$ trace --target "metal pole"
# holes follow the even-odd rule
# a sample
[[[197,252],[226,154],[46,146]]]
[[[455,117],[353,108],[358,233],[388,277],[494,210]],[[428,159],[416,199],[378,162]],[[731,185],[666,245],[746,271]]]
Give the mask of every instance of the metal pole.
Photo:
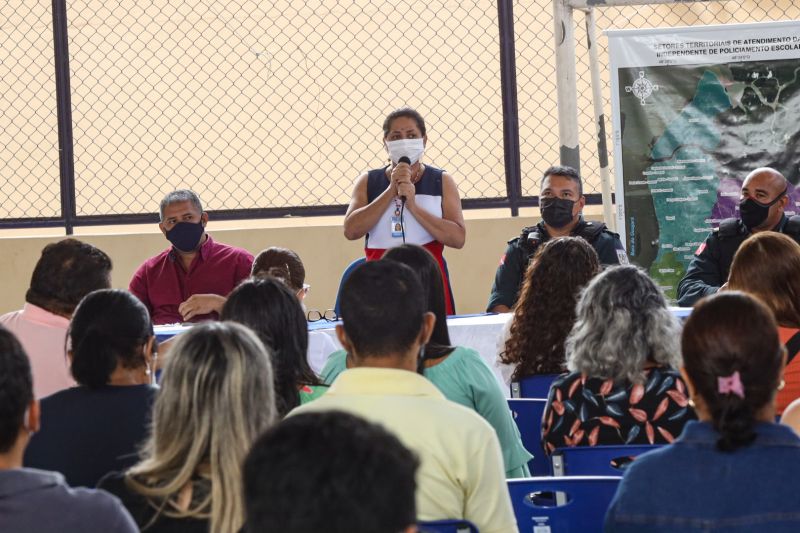
[[[70,81],[66,0],[52,0],[53,11],[54,57],[56,88],[59,157],[61,209],[67,236],[73,234],[74,221],[76,216],[75,206],[74,151],[71,109]]]
[[[512,216],[516,217],[519,213],[519,201],[521,194],[521,183],[519,125],[515,55],[513,5],[513,0],[498,0],[498,15],[501,69],[501,86],[503,117],[504,156],[507,193]]]
[[[557,87],[558,119],[560,146],[560,160],[562,165],[567,165],[580,170],[580,161],[578,131],[578,117],[576,75],[576,61],[573,19],[573,10],[562,0],[553,0]]]
[[[614,215],[611,192],[609,168],[608,149],[606,139],[605,119],[603,105],[602,82],[600,76],[598,49],[596,39],[596,23],[595,12],[593,8],[589,8],[586,13],[585,20],[587,39],[587,46],[589,51],[592,93],[597,140],[597,149],[598,153],[604,220],[606,224],[612,231],[616,231],[616,219]]]

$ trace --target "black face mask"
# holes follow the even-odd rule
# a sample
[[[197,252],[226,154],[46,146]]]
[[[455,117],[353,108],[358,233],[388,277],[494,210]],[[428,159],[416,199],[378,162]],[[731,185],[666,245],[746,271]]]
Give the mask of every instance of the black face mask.
[[[556,229],[564,227],[573,220],[573,216],[572,212],[574,207],[575,202],[571,200],[552,197],[541,198],[539,204],[541,216],[546,224]]]
[[[185,222],[178,222],[171,230],[166,233],[166,237],[176,249],[182,252],[188,253],[193,251],[197,248],[204,233],[204,227],[202,222],[195,223]]]
[[[743,224],[751,231],[755,228],[759,227],[768,217],[770,207],[776,203],[786,194],[786,189],[772,201],[766,204],[761,203],[752,198],[748,198],[739,203],[740,214],[740,218]]]

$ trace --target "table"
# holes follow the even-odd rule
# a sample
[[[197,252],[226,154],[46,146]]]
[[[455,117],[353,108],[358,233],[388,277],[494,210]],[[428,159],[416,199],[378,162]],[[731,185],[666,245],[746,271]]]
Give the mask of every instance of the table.
[[[494,366],[497,350],[497,342],[506,323],[511,318],[511,312],[502,314],[489,314],[454,316],[448,317],[447,321],[451,344],[455,346],[463,346],[476,350],[493,371],[498,382],[506,397],[510,397],[509,387],[505,384],[502,377]],[[341,345],[336,337],[335,330],[336,323],[326,323],[315,323],[310,327],[315,331],[323,332],[331,337],[339,350]]]
[[[506,396],[510,398],[510,392],[494,363],[497,355],[497,344],[507,321],[511,319],[511,312],[501,314],[487,314],[456,316],[448,317],[447,321],[452,345],[468,347],[476,350],[493,371],[500,386]],[[324,333],[330,337],[337,349],[342,349],[335,332],[335,326],[342,323],[322,321],[309,323],[309,331],[316,331]],[[190,328],[191,325],[177,325],[155,326],[155,334],[159,342],[163,341]],[[669,307],[670,311],[679,319],[685,320],[691,312],[691,308]]]

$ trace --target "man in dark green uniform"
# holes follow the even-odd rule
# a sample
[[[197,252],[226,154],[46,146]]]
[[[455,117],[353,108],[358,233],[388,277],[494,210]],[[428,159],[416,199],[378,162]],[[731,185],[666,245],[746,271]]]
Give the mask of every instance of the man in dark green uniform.
[[[580,236],[587,240],[597,252],[601,263],[608,264],[628,263],[626,254],[618,235],[608,230],[604,223],[584,221],[581,215],[586,200],[582,193],[582,179],[575,169],[565,166],[554,166],[547,169],[543,175],[539,200],[540,211],[543,221],[534,226],[523,228],[521,236],[510,240],[498,267],[487,308],[488,312],[508,312],[517,301],[524,274],[533,255],[541,244],[552,238],[567,236]]]
[[[787,217],[784,212],[789,202],[787,181],[781,173],[773,169],[764,167],[752,171],[745,179],[742,185],[739,205],[740,219],[731,218],[722,221],[717,229],[714,229],[696,251],[686,273],[678,285],[678,304],[682,306],[691,306],[702,297],[715,293],[727,280],[731,264],[740,244],[750,235],[762,231],[775,231],[785,233],[800,243],[800,216]]]

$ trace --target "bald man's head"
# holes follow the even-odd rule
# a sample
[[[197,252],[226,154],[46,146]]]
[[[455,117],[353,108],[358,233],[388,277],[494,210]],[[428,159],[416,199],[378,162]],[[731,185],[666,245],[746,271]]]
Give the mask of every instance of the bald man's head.
[[[779,224],[788,201],[787,192],[788,182],[782,174],[773,168],[763,167],[754,170],[747,175],[742,186],[740,200],[740,211],[742,220],[751,231],[755,232],[772,229]]]
[[[783,192],[787,187],[788,182],[780,172],[774,169],[767,167],[762,167],[754,170],[749,173],[744,180],[742,189],[743,191],[751,183],[765,186],[773,190],[775,196]]]

